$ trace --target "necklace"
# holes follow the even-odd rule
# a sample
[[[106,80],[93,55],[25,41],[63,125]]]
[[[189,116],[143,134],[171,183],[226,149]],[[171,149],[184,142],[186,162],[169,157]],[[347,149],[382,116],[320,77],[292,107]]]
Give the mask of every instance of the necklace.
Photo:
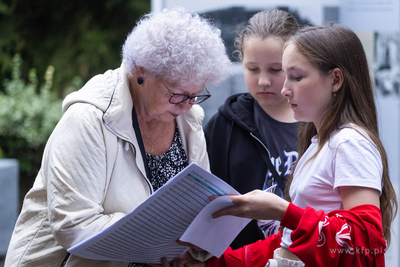
[[[153,142],[149,142],[145,135],[144,135],[142,131],[141,130],[141,134],[146,143],[150,145],[150,154],[153,154],[154,150],[153,147],[154,145],[160,137],[163,137],[166,131],[166,129],[169,127],[165,127],[163,132],[155,138]]]

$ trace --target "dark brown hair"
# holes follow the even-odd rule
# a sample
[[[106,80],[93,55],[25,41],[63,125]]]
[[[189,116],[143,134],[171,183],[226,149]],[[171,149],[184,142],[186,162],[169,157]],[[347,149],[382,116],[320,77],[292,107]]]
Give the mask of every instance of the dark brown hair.
[[[386,151],[380,139],[379,134],[374,96],[367,60],[361,41],[353,31],[344,26],[337,24],[332,24],[324,26],[304,28],[290,38],[286,44],[290,43],[295,45],[298,51],[318,66],[320,71],[325,74],[329,73],[335,68],[339,68],[344,74],[344,83],[334,97],[330,106],[324,113],[318,135],[318,149],[314,157],[318,154],[333,132],[339,129],[342,125],[351,123],[360,127],[366,132],[381,156],[383,168],[382,183],[382,193],[380,197],[380,208],[382,213],[383,227],[383,234],[389,246],[390,242],[390,225],[397,212],[398,206],[396,194],[390,180]],[[298,161],[311,143],[311,138],[316,135],[317,131],[313,123],[302,123],[300,128],[298,141],[299,147],[299,154]],[[295,168],[294,167],[286,188],[286,196],[289,197],[288,192]]]

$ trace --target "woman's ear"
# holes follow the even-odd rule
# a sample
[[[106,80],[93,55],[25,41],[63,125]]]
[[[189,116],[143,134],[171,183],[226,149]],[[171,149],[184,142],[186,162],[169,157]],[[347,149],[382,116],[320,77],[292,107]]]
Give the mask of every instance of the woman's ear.
[[[140,77],[143,77],[144,75],[145,70],[144,69],[143,67],[137,66],[135,69],[135,75],[136,79]]]
[[[332,92],[335,93],[341,88],[344,82],[344,77],[343,73],[340,68],[335,68],[332,72]]]

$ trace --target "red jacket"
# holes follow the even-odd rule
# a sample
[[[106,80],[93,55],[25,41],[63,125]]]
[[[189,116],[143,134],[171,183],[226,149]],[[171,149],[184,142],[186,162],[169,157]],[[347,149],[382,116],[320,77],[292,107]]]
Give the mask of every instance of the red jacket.
[[[293,242],[288,249],[295,254],[304,262],[306,266],[312,267],[321,266],[327,267],[346,266],[385,266],[384,254],[386,249],[386,243],[382,235],[382,224],[381,211],[376,207],[372,205],[361,205],[348,210],[337,210],[326,214],[322,211],[316,211],[310,207],[303,209],[291,203],[290,203],[281,223],[281,225],[293,230],[291,237]],[[207,261],[207,267],[212,267],[216,266],[225,267],[264,267],[269,259],[273,257],[273,251],[280,246],[281,236],[279,233],[271,236],[264,240],[260,240],[254,243],[235,250],[228,248],[220,258],[214,257]]]

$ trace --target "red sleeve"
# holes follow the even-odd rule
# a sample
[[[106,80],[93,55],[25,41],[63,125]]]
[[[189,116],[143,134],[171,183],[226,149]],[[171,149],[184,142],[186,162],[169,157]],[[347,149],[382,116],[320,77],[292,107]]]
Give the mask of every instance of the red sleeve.
[[[316,211],[310,207],[303,209],[291,203],[290,204],[282,220],[281,225],[293,230],[291,237],[293,243],[289,246],[289,250],[295,254],[308,266],[385,266],[384,255],[386,248],[386,243],[383,237],[381,212],[376,206],[370,205],[361,205],[348,210],[337,210],[326,214],[322,211]]]
[[[220,258],[213,257],[206,262],[206,267],[236,267],[265,266],[269,259],[273,258],[273,252],[276,248],[280,247],[281,238],[281,234],[274,234],[263,240],[260,240],[256,242],[235,250],[233,250],[229,247]]]

